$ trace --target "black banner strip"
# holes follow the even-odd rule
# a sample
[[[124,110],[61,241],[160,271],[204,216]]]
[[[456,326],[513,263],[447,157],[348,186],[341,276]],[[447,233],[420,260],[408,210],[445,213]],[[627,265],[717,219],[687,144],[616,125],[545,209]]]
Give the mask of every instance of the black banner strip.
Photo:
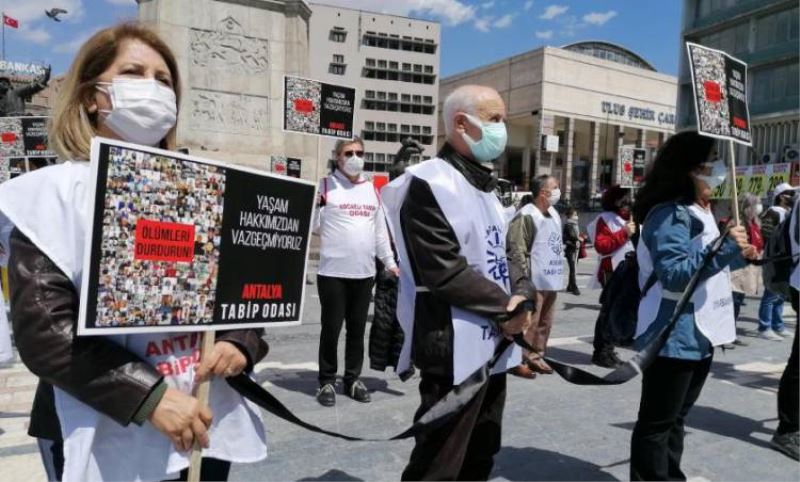
[[[472,374],[460,384],[456,386],[427,411],[406,430],[390,438],[364,438],[347,435],[321,428],[313,424],[304,421],[298,417],[286,406],[247,375],[243,374],[226,379],[229,385],[241,395],[268,412],[286,421],[297,425],[310,431],[350,441],[389,441],[410,438],[441,426],[458,413],[472,400],[488,381],[491,370],[512,342],[505,339],[498,344],[492,360]]]
[[[229,385],[241,395],[273,415],[310,431],[349,441],[386,441],[406,439],[442,426],[472,400],[489,379],[491,370],[512,342],[504,338],[497,346],[492,360],[455,387],[427,411],[406,430],[390,438],[365,438],[347,435],[324,429],[301,419],[280,401],[247,375],[243,374],[226,379]],[[565,381],[579,385],[616,385],[624,383],[632,379],[654,361],[667,339],[672,328],[696,289],[702,273],[711,260],[719,251],[727,235],[727,231],[714,241],[697,272],[693,275],[676,306],[671,319],[660,331],[656,338],[622,366],[601,377],[576,367],[558,361],[549,357],[543,357]],[[515,343],[530,351],[535,351],[519,334],[514,337]]]

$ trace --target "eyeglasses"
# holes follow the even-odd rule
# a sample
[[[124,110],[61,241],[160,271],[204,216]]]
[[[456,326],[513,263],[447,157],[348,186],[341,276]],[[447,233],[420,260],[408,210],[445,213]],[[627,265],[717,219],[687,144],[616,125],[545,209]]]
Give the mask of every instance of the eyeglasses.
[[[359,157],[363,157],[365,151],[361,150],[357,150],[357,151],[352,150],[348,150],[343,152],[344,157],[351,157],[355,155]]]

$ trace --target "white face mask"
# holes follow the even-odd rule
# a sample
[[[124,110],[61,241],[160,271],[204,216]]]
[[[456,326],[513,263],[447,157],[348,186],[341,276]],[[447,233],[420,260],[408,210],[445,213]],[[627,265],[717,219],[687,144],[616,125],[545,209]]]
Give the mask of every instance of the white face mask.
[[[763,213],[763,204],[758,204],[754,206],[754,213],[757,217],[758,216]]]
[[[710,175],[697,175],[697,178],[703,181],[713,190],[724,182],[727,177],[727,169],[723,161],[715,161],[711,163],[712,171]]]
[[[561,198],[561,192],[559,188],[555,188],[557,189],[552,190],[548,199],[550,206],[554,206],[558,203]]]
[[[101,121],[124,141],[149,146],[154,146],[161,142],[170,130],[175,126],[177,118],[176,93],[170,88],[153,79],[137,79],[117,77],[110,83],[99,83],[97,88],[109,96],[112,106],[112,110],[99,110],[104,115]]]
[[[354,155],[353,156],[346,158],[344,162],[342,167],[342,171],[349,176],[355,177],[360,175],[363,171],[364,165],[364,159]]]

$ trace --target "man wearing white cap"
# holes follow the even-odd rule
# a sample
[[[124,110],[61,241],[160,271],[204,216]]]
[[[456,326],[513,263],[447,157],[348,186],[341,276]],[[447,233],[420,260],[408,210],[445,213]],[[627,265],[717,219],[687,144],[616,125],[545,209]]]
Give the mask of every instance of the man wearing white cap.
[[[783,295],[765,288],[759,307],[759,324],[758,329],[760,337],[771,340],[779,341],[794,334],[785,328],[782,316],[785,300]],[[796,188],[787,183],[780,183],[773,192],[774,204],[762,216],[762,236],[766,246],[773,234],[777,235],[777,228],[787,217],[793,205]]]

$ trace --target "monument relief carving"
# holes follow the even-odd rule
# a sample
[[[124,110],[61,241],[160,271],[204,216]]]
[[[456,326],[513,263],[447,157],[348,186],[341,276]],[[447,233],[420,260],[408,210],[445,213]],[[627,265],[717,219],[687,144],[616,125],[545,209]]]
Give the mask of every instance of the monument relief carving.
[[[254,74],[267,73],[269,69],[268,62],[268,40],[245,35],[241,25],[234,17],[229,16],[219,22],[215,30],[190,29],[190,60],[191,66],[213,71],[223,70],[229,72],[240,74]]]
[[[190,111],[190,126],[202,130],[240,134],[253,134],[265,132],[269,126],[269,101],[268,97],[239,94],[234,94],[197,89],[193,89],[190,93],[189,99]]]

